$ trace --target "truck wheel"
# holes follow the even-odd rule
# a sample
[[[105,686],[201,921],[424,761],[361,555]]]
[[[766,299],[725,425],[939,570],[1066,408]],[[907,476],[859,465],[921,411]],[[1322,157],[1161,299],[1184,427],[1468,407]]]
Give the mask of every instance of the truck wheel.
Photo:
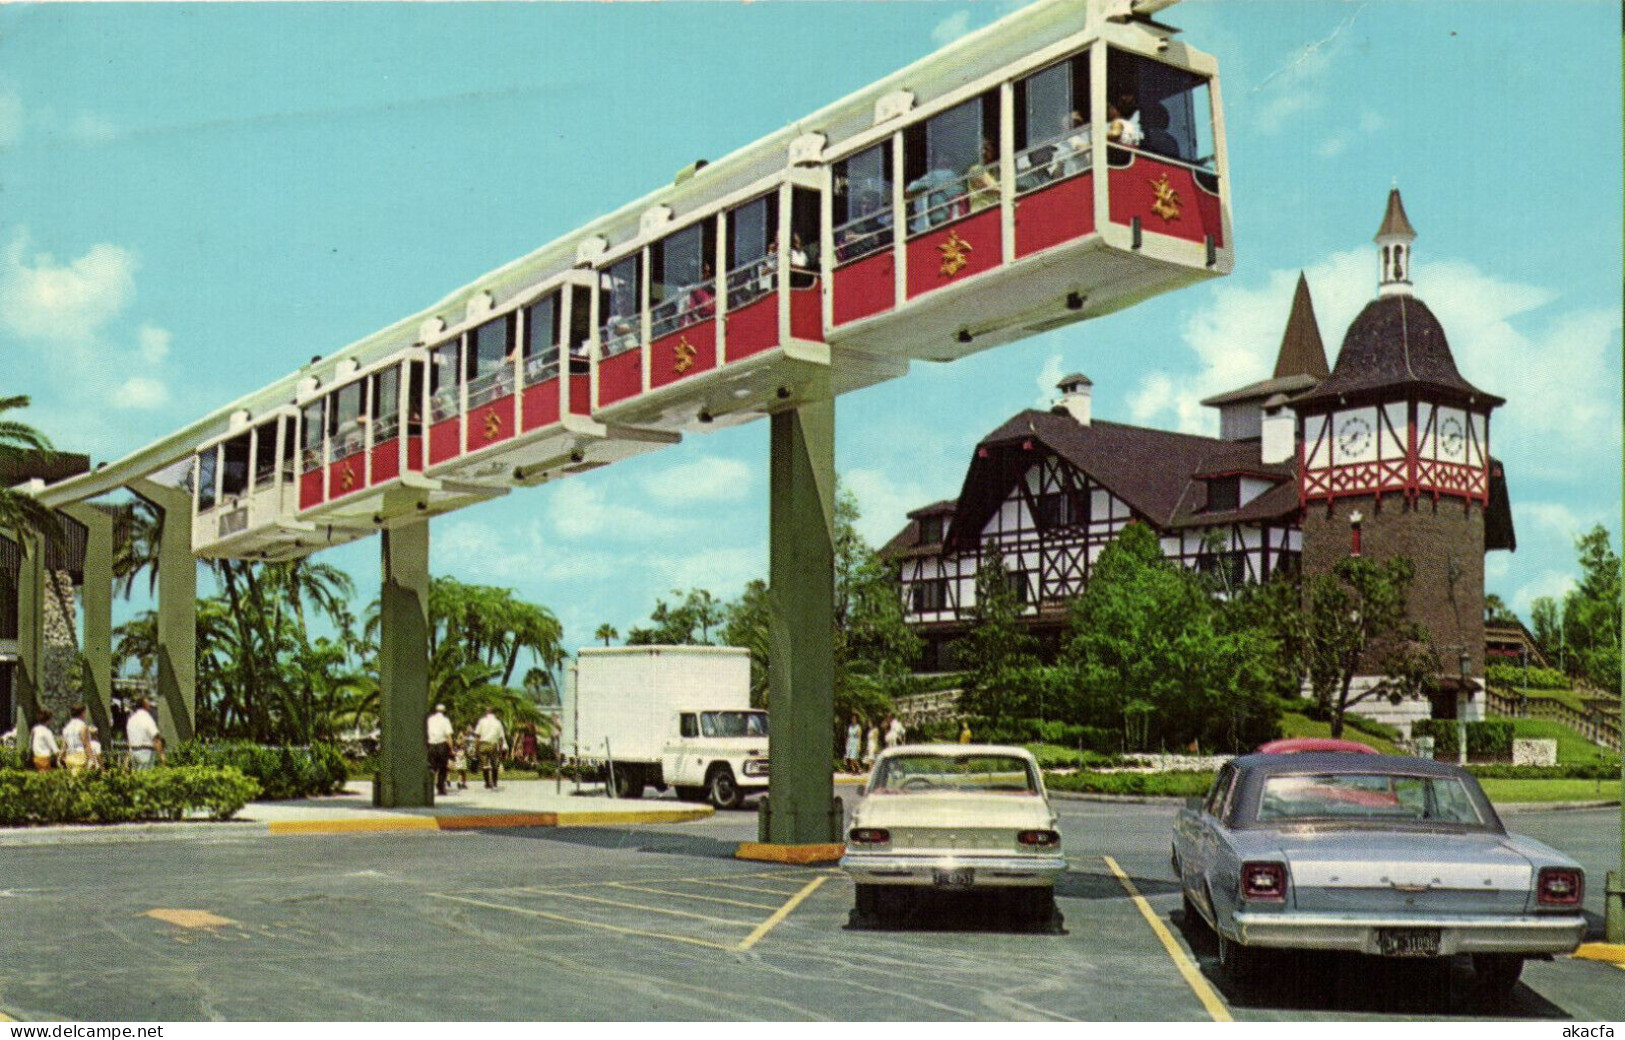
[[[639,767],[625,764],[615,764],[612,769],[614,790],[617,798],[626,799],[639,799],[643,796],[644,782],[642,771]]]
[[[708,793],[711,804],[718,809],[729,810],[740,807],[743,798],[730,768],[723,765],[714,768],[708,777]]]
[[[702,786],[685,786],[681,785],[676,787],[676,793],[679,800],[685,802],[702,802],[706,800],[706,788]]]

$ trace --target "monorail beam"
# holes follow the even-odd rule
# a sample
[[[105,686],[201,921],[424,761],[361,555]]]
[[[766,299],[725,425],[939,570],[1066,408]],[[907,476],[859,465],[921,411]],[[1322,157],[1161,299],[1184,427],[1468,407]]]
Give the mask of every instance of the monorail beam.
[[[832,816],[833,753],[834,467],[834,400],[828,398],[771,416],[769,618],[769,711],[773,740],[767,841],[774,844],[818,844],[834,841],[841,823]]]
[[[429,693],[429,524],[427,520],[381,531],[382,583],[380,602],[379,676],[380,682],[379,705],[381,743],[373,793],[374,805],[389,807],[433,805],[432,777],[429,770],[425,723]]]
[[[14,712],[18,747],[28,748],[28,734],[41,703],[41,687],[44,659],[44,584],[46,575],[43,540],[34,532],[19,530],[14,535],[21,559],[18,575],[17,660],[13,673]]]
[[[63,507],[60,511],[86,528],[87,535],[81,592],[83,623],[82,653],[85,661],[84,688],[92,723],[107,741],[112,740],[111,687],[111,623],[113,592],[113,516],[105,510],[86,503],[75,503]]]
[[[191,546],[191,496],[188,491],[142,478],[128,485],[130,490],[160,511],[157,624],[157,702],[160,731],[167,745],[192,739],[195,731],[197,562]]]

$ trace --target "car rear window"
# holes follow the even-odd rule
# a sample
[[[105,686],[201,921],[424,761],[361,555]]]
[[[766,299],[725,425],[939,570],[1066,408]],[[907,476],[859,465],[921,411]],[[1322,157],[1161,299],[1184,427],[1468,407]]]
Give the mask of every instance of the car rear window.
[[[1376,773],[1286,774],[1266,778],[1259,801],[1258,820],[1262,822],[1317,820],[1388,822],[1423,821],[1482,827],[1485,823],[1464,784],[1457,778]]]
[[[870,793],[907,794],[952,791],[966,791],[1020,794],[1037,794],[1037,780],[1027,760],[1013,756],[983,754],[977,755],[903,754],[886,757],[878,764]]]

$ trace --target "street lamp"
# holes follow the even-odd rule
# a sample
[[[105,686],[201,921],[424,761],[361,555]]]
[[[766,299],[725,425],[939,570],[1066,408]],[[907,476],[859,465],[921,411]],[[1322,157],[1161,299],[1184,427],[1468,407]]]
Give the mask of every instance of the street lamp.
[[[1458,764],[1464,767],[1467,763],[1467,728],[1466,711],[1469,699],[1469,678],[1472,661],[1471,655],[1466,647],[1461,647],[1459,655],[1460,681],[1457,693],[1457,724]]]

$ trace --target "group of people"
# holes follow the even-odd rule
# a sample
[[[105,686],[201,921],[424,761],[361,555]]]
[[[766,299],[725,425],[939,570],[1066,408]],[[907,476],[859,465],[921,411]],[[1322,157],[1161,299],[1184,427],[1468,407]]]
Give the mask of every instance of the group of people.
[[[906,727],[894,714],[888,716],[883,726],[877,721],[866,730],[860,715],[853,714],[847,729],[845,753],[843,768],[847,773],[857,773],[870,767],[879,754],[882,744],[889,749],[906,743]]]
[[[450,790],[450,774],[454,771],[460,775],[458,789],[467,789],[470,763],[479,762],[486,790],[497,790],[501,766],[509,746],[506,728],[496,714],[494,707],[489,707],[477,722],[458,735],[442,703],[427,718],[426,731],[430,764],[435,776],[437,794],[447,796]],[[527,726],[520,734],[519,758],[534,761],[537,755],[535,726]]]
[[[70,716],[59,735],[51,729],[52,712],[45,708],[38,709],[29,737],[32,766],[38,771],[45,772],[60,768],[74,773],[104,768],[103,747],[96,727],[87,720],[88,709],[84,703],[75,703],[70,710]],[[161,755],[163,743],[150,699],[142,697],[129,717],[126,728],[132,770],[143,770],[155,767]]]

